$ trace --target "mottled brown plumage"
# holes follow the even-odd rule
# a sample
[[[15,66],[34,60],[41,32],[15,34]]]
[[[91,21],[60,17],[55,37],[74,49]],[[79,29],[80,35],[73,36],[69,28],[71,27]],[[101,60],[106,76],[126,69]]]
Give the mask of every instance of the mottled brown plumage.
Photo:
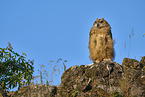
[[[111,28],[107,21],[104,20],[104,18],[100,19],[97,18],[95,22],[94,23],[93,27],[91,28],[89,42],[90,60],[91,59],[93,60],[91,61],[96,61],[96,62],[100,61],[99,62],[103,60],[113,60],[114,56],[114,54],[113,41],[111,32]]]

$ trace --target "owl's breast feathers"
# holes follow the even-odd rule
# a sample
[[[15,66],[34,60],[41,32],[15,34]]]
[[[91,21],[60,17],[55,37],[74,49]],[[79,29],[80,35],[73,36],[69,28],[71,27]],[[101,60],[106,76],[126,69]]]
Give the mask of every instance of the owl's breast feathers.
[[[100,27],[102,28],[94,26],[91,28],[90,35],[90,36],[94,34],[96,34],[96,36],[105,37],[107,35],[113,36],[111,35],[110,34],[111,29],[110,26],[104,27]]]

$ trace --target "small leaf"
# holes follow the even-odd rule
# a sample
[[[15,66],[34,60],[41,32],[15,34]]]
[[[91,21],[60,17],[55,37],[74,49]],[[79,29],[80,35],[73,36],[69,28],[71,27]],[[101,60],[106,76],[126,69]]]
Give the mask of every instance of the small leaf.
[[[4,86],[4,80],[1,85],[2,85],[3,88]]]
[[[69,62],[66,60],[64,60],[64,62]]]
[[[7,59],[8,61],[9,56],[8,54]]]
[[[64,63],[63,62],[64,67],[64,71],[66,71],[66,67]]]
[[[41,76],[33,76],[32,79],[34,80],[40,77]]]
[[[54,62],[52,59],[50,62]]]
[[[28,56],[23,52],[21,53],[26,56]]]
[[[27,64],[25,64],[25,65],[27,69]]]
[[[31,73],[31,70],[28,71]]]

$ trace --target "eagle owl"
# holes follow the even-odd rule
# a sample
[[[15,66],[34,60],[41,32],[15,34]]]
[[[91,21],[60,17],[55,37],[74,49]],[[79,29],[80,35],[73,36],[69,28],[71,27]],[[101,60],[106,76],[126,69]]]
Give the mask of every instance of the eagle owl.
[[[91,28],[89,40],[89,45],[90,59],[92,59],[92,61],[99,62],[105,60],[113,60],[114,58],[114,50],[113,45],[114,45],[112,37],[111,28],[107,21],[105,20],[103,19],[105,18],[99,19],[97,18],[95,22],[94,23],[93,27]]]

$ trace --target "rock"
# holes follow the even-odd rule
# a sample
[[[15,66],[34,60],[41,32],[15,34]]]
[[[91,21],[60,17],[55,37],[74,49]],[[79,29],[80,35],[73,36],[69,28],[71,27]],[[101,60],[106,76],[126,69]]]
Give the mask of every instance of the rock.
[[[32,84],[30,86],[26,86],[17,91],[12,93],[11,91],[9,94],[9,95],[13,95],[13,97],[54,97],[56,95],[57,87],[55,86],[49,86],[40,84],[36,85]]]
[[[144,68],[145,64],[145,56],[143,57],[142,58],[140,62]]]
[[[70,68],[63,74],[61,78],[62,80],[61,85],[58,86],[57,96],[58,95],[68,95],[69,97],[73,96],[74,90],[77,97],[77,95],[84,96],[82,95],[94,96],[103,95],[103,94],[108,96],[110,95],[111,97],[111,93],[108,92],[115,92],[116,88],[119,92],[121,90],[117,87],[119,83],[119,80],[122,76],[122,67],[118,64],[114,62],[115,63],[109,62],[104,61],[100,63],[95,63],[92,65],[84,66],[86,65],[81,65],[80,67],[76,66]],[[103,92],[108,91],[105,93]]]
[[[70,68],[65,71],[61,77],[61,83],[58,87],[54,86],[48,86],[49,88],[50,97],[145,97],[145,57],[142,57],[141,61],[140,62],[134,59],[124,58],[122,65],[119,64],[115,62],[109,61],[103,61],[99,63],[93,63],[88,65],[84,65],[78,66],[78,65],[70,67]],[[41,97],[37,95],[43,93],[44,97],[49,97],[47,85],[38,85],[38,89],[34,88],[37,85],[31,86],[30,86],[26,87],[21,90],[18,91],[14,94],[20,95],[22,92],[22,90],[26,93],[31,91],[31,96],[35,94],[35,97]]]
[[[95,63],[87,65],[75,66],[71,67],[67,70],[64,73],[61,78],[61,84],[58,86],[57,91],[57,95],[58,97],[61,96],[76,97],[84,97],[82,96],[89,97],[98,97],[96,96],[103,97],[112,97],[112,96],[116,97],[120,96],[127,97],[125,96],[138,97],[144,97],[145,95],[145,74],[144,70],[145,68],[143,67],[145,63],[145,57],[143,57],[140,62],[134,59],[124,58],[124,59],[121,66],[117,63],[109,61],[103,61],[99,63]]]
[[[143,66],[140,62],[134,59],[124,58],[123,63],[122,61],[122,65],[124,65],[128,67],[133,69],[140,70]],[[142,61],[143,61],[143,60],[142,59]]]
[[[145,95],[145,91],[144,87],[145,85],[142,84],[142,80],[144,80],[140,77],[142,77],[143,74],[144,76],[144,72],[142,71],[143,67],[142,63],[141,63],[138,61],[134,59],[124,58],[123,63],[122,61],[123,73],[124,75],[122,79],[123,79],[122,82],[126,85],[122,86],[121,85],[122,90],[126,90],[125,92],[129,91],[128,92],[128,95],[124,95],[126,96],[131,95],[132,97],[136,97],[136,96],[140,97],[144,97]]]

